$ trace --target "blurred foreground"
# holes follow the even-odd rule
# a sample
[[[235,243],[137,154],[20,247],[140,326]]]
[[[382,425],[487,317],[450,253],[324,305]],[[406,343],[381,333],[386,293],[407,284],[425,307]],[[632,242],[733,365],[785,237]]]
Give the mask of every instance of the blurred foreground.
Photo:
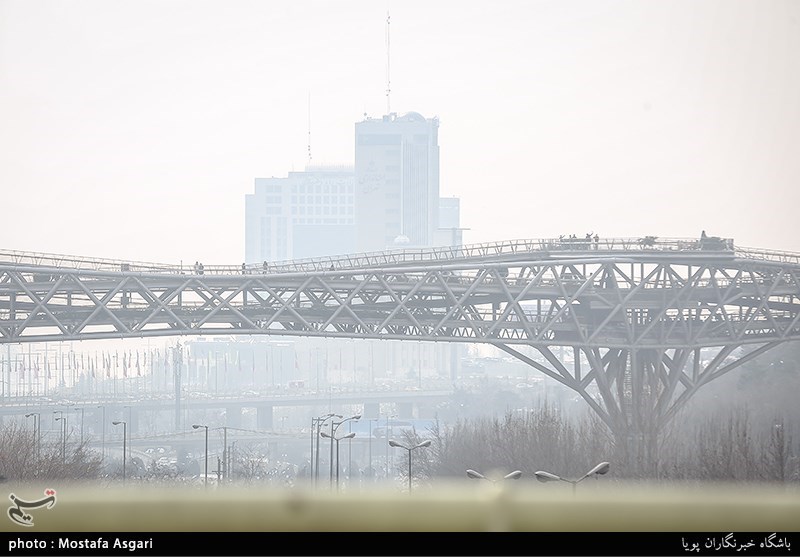
[[[632,484],[587,482],[574,492],[567,486],[518,482],[502,484],[453,482],[406,492],[376,490],[352,494],[314,491],[296,488],[288,490],[231,487],[199,489],[110,486],[102,489],[85,485],[4,485],[10,494],[27,501],[40,500],[48,487],[56,490],[56,505],[32,510],[33,528],[22,528],[8,519],[0,521],[1,531],[52,532],[172,532],[185,531],[320,532],[462,532],[499,531],[650,532],[792,532],[800,530],[800,489],[762,485],[720,485],[640,486]]]

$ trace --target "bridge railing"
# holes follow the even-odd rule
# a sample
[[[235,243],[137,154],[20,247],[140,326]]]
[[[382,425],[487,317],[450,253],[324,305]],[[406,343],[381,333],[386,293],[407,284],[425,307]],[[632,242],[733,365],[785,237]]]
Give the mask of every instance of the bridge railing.
[[[7,263],[18,265],[51,267],[65,269],[124,272],[139,272],[178,273],[182,270],[182,265],[177,265],[143,262],[135,262],[117,259],[97,258],[69,255],[63,255],[25,251],[5,250],[0,250],[0,263]]]
[[[735,251],[737,257],[749,259],[774,261],[783,263],[800,264],[800,254],[791,252],[759,249],[754,248],[738,247]]]
[[[546,255],[567,252],[636,252],[644,250],[679,252],[709,251],[733,253],[738,257],[800,264],[800,254],[796,253],[749,248],[736,248],[732,239],[715,237],[703,238],[663,238],[652,236],[633,238],[614,238],[566,237],[562,236],[557,238],[510,240],[457,246],[410,248],[253,264],[225,265],[205,265],[199,262],[192,264],[168,264],[8,250],[0,250],[0,263],[30,266],[40,266],[66,269],[138,273],[201,274],[225,275],[240,274],[267,274],[289,272],[317,272],[366,268],[401,266],[410,264],[439,262],[444,264],[456,261],[503,256],[513,259],[517,256],[528,254]]]
[[[261,266],[253,265],[247,266],[248,272],[312,272],[371,267],[388,267],[405,264],[438,262],[446,263],[458,260],[531,254],[545,255],[550,253],[573,252],[610,252],[652,250],[667,251],[734,251],[733,239],[712,237],[705,239],[671,238],[661,239],[651,236],[638,238],[607,238],[601,239],[569,237],[502,241],[450,247],[410,248],[377,252],[271,262]]]

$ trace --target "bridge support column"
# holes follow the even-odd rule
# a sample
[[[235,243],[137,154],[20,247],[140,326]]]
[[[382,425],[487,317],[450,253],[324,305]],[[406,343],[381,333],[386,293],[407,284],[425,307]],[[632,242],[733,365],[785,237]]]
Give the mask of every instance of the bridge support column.
[[[365,403],[363,406],[363,413],[362,420],[369,419],[374,419],[379,417],[380,413],[380,403]]]
[[[227,427],[241,428],[242,422],[242,407],[238,405],[229,405],[225,407],[226,416],[225,421]]]
[[[414,407],[413,403],[397,403],[398,418],[403,419],[414,419]]]
[[[702,386],[775,346],[779,342],[766,343],[738,359],[732,355],[740,345],[732,344],[718,348],[714,357],[709,362],[702,359],[701,348],[654,348],[642,349],[634,348],[572,347],[574,355],[571,363],[562,362],[549,347],[534,346],[544,357],[548,366],[506,345],[497,346],[578,393],[607,426],[614,437],[620,465],[633,474],[652,474],[657,471],[659,438],[666,426]],[[595,392],[588,392],[587,387],[594,383]],[[594,378],[587,382],[586,377]]]
[[[434,419],[436,416],[436,410],[434,405],[421,403],[417,405],[417,409],[418,419]]]
[[[132,408],[130,408],[129,412],[129,416],[126,416],[129,422],[127,426],[129,435],[133,436],[134,435],[139,432],[139,425],[140,411]]]
[[[270,430],[274,429],[274,407],[271,405],[260,405],[256,407],[257,415],[257,426],[259,430]]]

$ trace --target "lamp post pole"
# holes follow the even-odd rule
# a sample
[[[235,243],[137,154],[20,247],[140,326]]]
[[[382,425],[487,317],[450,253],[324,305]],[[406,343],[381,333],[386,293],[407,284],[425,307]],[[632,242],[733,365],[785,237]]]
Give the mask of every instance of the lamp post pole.
[[[40,425],[41,413],[29,413],[24,416],[27,417],[34,417],[34,441],[36,444],[36,450],[35,455],[37,463],[37,471],[39,466],[38,462],[40,458],[41,446],[41,436]]]
[[[132,431],[134,426],[134,425],[132,413],[132,406],[128,405],[123,406],[123,408],[128,408],[128,420],[124,423],[131,423],[132,425]],[[131,459],[132,454],[128,454],[127,457]],[[130,446],[129,448],[129,452],[131,450]]]
[[[310,435],[311,433],[310,462],[311,466],[310,473],[310,477],[313,485],[314,472],[315,468],[314,463],[314,453],[315,437],[316,421],[319,419],[316,417],[312,417],[311,422]]]
[[[348,467],[347,480],[349,486],[352,476],[352,436],[348,442]],[[352,421],[348,425],[348,432],[352,432]],[[337,461],[338,463],[338,456]]]
[[[222,477],[223,483],[228,482],[228,456],[227,433],[227,427],[223,426],[223,452],[222,473]]]
[[[325,434],[324,437],[331,437],[331,446],[330,479],[331,488],[333,488],[334,472],[333,468],[334,450],[334,441],[337,429],[344,423],[353,420],[358,420],[361,418],[361,414],[356,414],[358,415],[351,416],[340,421],[331,421],[331,434]],[[338,455],[337,457],[337,476],[338,474]],[[321,431],[320,435],[322,435]]]
[[[430,446],[431,442],[430,440],[426,440],[416,445],[411,447],[407,447],[401,444],[394,440],[389,440],[389,446],[401,448],[405,449],[408,453],[408,475],[409,493],[411,493],[412,487],[412,452],[416,449]]]
[[[83,444],[84,436],[84,419],[85,409],[86,408],[83,407],[79,408],[75,408],[76,412],[79,411],[81,412],[81,416],[80,437],[80,442],[81,446]]]
[[[68,416],[64,416],[62,411],[62,415],[54,419],[57,421],[61,421],[62,433],[62,462],[66,465],[66,448],[67,432],[67,428]]]
[[[58,414],[58,417],[54,417],[54,421],[60,421],[60,419],[63,415],[63,411],[61,410],[57,410],[52,412],[54,413],[52,414]],[[63,422],[58,425],[60,426],[60,430],[62,441],[62,446],[63,444],[64,437],[63,428]]]
[[[390,452],[390,446],[391,445],[387,444],[386,449],[386,480],[391,482],[390,469],[391,465]],[[385,434],[387,440],[391,438],[392,433],[390,419],[398,418],[397,414],[393,415],[387,415],[386,420],[386,427]]]
[[[106,428],[105,413],[105,406],[98,406],[102,411],[101,446],[101,466],[104,466],[105,452],[105,432]]]
[[[372,453],[373,429],[372,423],[377,422],[380,418],[374,418],[369,420],[369,444],[368,442],[369,460],[370,480],[373,480],[374,473]]]
[[[335,417],[342,418],[342,416],[332,413],[313,418],[312,419],[312,461],[312,475],[314,488],[318,485],[319,471],[319,445],[320,431],[323,424],[329,419]],[[316,437],[316,452],[314,449],[315,439]]]
[[[127,450],[127,421],[113,421],[112,424],[115,425],[123,425],[123,485],[126,481],[126,472]]]
[[[198,429],[201,427],[205,428],[205,448],[204,471],[204,485],[207,490],[208,484],[208,425],[203,425],[196,424],[191,426],[194,429]]]
[[[329,436],[325,431],[319,433],[323,437],[331,437],[332,443],[335,441],[336,447],[336,490],[339,491],[339,442],[343,439],[352,439],[356,434],[355,432],[351,432],[341,437]]]
[[[573,480],[567,479],[545,471],[539,471],[535,472],[535,476],[540,482],[559,481],[563,481],[572,484],[573,492],[575,496],[577,484],[583,480],[591,476],[596,477],[608,473],[610,466],[609,462],[601,462],[580,478]]]

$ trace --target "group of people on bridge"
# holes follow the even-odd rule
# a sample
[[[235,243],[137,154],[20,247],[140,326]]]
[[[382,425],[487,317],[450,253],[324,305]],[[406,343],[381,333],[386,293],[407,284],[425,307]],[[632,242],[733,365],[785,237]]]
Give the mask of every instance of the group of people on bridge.
[[[574,234],[568,236],[560,235],[559,240],[561,247],[565,247],[568,249],[576,249],[580,250],[585,249],[599,249],[599,236],[595,233],[591,232],[586,234],[584,238],[580,238]]]

